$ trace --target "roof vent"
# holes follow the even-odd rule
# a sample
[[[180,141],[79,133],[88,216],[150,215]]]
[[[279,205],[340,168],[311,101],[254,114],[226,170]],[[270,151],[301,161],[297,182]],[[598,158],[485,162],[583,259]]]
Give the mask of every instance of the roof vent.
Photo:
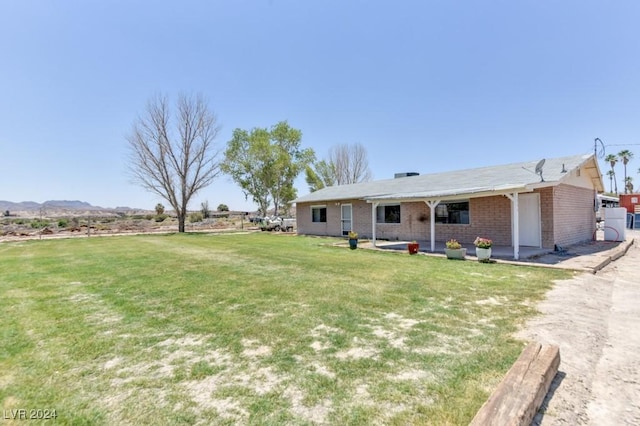
[[[420,174],[417,172],[405,172],[403,173],[396,173],[394,174],[394,178],[400,178],[413,176],[417,176]]]

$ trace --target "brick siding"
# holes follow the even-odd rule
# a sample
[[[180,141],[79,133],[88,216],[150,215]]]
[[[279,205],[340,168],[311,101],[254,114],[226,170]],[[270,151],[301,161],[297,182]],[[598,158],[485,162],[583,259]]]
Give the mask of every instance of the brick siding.
[[[594,207],[594,201],[595,195],[594,190],[590,189],[567,185],[560,185],[553,188],[553,231],[554,243],[560,246],[564,246],[592,240],[596,227],[596,221]]]
[[[595,213],[593,209],[594,190],[567,185],[537,189],[540,196],[542,247],[553,248],[555,243],[561,246],[590,240],[595,229]],[[497,245],[511,246],[512,242],[511,213],[511,202],[507,197],[500,195],[480,198],[469,199],[470,224],[435,224],[436,241],[443,242],[453,238],[464,244],[471,244],[477,236],[488,237]],[[341,204],[352,204],[352,226],[361,238],[372,238],[372,205],[362,200],[351,200],[338,203],[329,201],[325,204],[311,203],[301,203],[297,205],[297,227],[300,234],[331,236],[342,236],[341,225]],[[376,235],[377,239],[396,240],[430,240],[430,209],[425,202],[401,203],[401,224],[377,224]],[[327,223],[311,223],[311,205],[325,205],[327,209]]]

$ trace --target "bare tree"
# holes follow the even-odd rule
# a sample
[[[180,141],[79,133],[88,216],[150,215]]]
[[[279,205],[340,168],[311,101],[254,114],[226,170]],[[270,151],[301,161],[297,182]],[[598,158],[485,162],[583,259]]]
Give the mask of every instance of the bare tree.
[[[335,173],[335,181],[336,185],[341,185],[369,181],[373,178],[369,168],[366,148],[362,145],[357,143],[352,145],[344,144],[337,145],[332,147],[329,152],[329,164],[331,164]]]
[[[213,143],[219,129],[215,115],[209,109],[208,104],[202,95],[192,96],[180,95],[175,106],[175,115],[172,115],[166,96],[157,96],[149,100],[145,113],[135,121],[131,132],[127,137],[130,149],[130,161],[129,168],[136,183],[166,200],[176,212],[179,224],[179,232],[184,232],[188,204],[193,195],[211,183],[220,174],[220,165],[218,158],[220,152]]]
[[[358,143],[352,145],[346,144],[335,145],[330,148],[328,159],[317,161],[306,167],[305,172],[306,181],[309,186],[309,190],[313,192],[329,186],[350,184],[369,181],[372,179],[372,174],[369,168],[366,148],[362,145]]]

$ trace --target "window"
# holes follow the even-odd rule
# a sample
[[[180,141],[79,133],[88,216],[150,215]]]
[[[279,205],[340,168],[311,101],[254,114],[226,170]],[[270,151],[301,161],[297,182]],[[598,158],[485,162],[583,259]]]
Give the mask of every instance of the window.
[[[312,222],[325,223],[327,222],[327,211],[326,206],[312,206],[311,208]]]
[[[400,205],[398,204],[396,205],[383,205],[377,206],[376,211],[376,223],[400,223]]]
[[[435,207],[435,223],[460,224],[469,224],[469,201],[463,202],[442,202]]]

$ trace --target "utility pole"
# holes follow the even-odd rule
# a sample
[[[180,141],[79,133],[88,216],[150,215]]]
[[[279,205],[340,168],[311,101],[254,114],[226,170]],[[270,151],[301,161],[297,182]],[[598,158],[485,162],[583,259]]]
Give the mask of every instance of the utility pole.
[[[596,160],[599,158],[604,158],[605,154],[605,147],[601,139],[597,137],[594,140],[594,154],[596,158]],[[598,154],[598,143],[600,143],[600,154]]]

